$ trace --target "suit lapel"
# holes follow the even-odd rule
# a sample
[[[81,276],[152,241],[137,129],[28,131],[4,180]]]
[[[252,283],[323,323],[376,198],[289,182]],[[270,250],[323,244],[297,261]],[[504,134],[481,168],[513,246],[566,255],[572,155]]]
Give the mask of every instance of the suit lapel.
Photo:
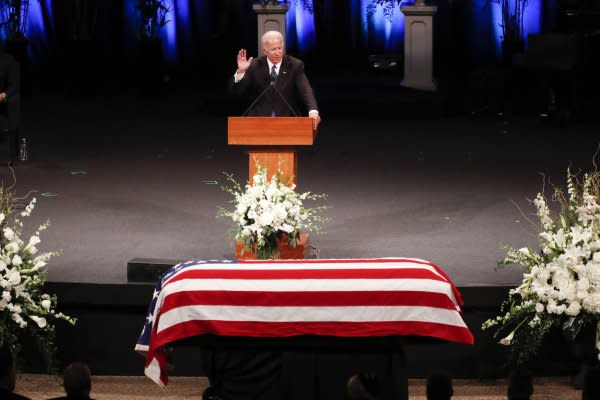
[[[281,65],[279,69],[279,72],[275,86],[279,89],[284,86],[287,82],[289,71],[289,61],[288,57],[284,56]]]
[[[268,58],[264,57],[259,61],[261,62],[257,65],[258,69],[258,73],[260,78],[265,84],[269,84],[270,82],[270,74],[267,59]]]

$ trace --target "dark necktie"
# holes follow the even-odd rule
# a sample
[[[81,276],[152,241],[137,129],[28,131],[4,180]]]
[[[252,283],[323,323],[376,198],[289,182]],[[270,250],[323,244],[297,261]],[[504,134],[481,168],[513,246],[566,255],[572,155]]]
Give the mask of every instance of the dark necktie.
[[[278,74],[277,73],[276,65],[273,65],[271,71],[270,78],[272,86],[273,84],[274,86],[277,79]]]
[[[270,83],[273,88],[275,86],[278,74],[277,75],[276,65],[273,65],[271,70],[270,79]],[[272,112],[271,116],[274,117],[276,116],[275,108],[275,104],[273,100],[272,105]]]

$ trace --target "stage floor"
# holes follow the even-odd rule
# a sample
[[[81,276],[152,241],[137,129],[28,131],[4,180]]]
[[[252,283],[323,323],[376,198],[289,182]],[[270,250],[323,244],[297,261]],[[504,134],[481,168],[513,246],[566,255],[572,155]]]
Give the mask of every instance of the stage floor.
[[[549,195],[552,183],[564,186],[565,168],[591,170],[593,155],[599,143],[599,123],[578,122],[564,128],[541,124],[534,115],[520,115],[504,121],[491,114],[477,119],[459,117],[416,120],[395,118],[387,112],[381,118],[343,115],[328,115],[325,110],[315,146],[299,151],[299,190],[329,194],[329,222],[324,227],[325,233],[310,237],[319,258],[365,258],[400,256],[422,258],[439,264],[459,286],[511,285],[519,281],[522,272],[517,268],[493,271],[504,255],[503,245],[536,245],[535,209],[528,203],[545,184]],[[132,258],[187,259],[233,259],[233,244],[227,235],[229,222],[215,217],[218,206],[228,206],[229,196],[220,189],[224,171],[246,180],[247,156],[242,149],[226,146],[226,116],[209,112],[211,96],[203,93],[145,98],[130,94],[77,97],[37,94],[22,101],[22,132],[29,144],[30,160],[15,166],[19,194],[35,189],[38,202],[33,216],[26,223],[26,231],[33,231],[39,223],[50,217],[53,226],[43,234],[40,249],[60,249],[63,253],[49,264],[50,282],[126,283],[126,264]],[[1,169],[4,183],[12,181],[7,167]]]

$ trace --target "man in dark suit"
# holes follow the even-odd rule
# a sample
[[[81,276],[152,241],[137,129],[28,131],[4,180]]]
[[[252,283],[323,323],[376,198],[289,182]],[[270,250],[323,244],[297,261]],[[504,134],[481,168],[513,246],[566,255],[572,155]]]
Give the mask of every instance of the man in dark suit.
[[[246,50],[242,49],[238,52],[237,59],[238,68],[233,78],[232,89],[233,93],[239,95],[246,95],[252,103],[248,110],[248,115],[259,116],[284,116],[307,115],[312,118],[315,130],[320,121],[317,103],[314,96],[313,90],[304,71],[304,63],[300,60],[284,54],[284,46],[282,33],[275,31],[268,31],[261,38],[263,56],[253,59],[253,57],[247,58]]]

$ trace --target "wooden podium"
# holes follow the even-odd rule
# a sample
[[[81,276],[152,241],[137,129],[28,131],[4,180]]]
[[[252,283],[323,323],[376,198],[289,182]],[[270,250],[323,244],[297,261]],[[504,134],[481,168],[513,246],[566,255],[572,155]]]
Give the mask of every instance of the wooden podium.
[[[313,130],[313,120],[308,117],[228,117],[228,144],[246,146],[249,153],[249,180],[253,179],[259,165],[267,169],[267,179],[269,179],[280,169],[283,179],[289,178],[291,182],[297,183],[297,159],[296,146],[312,145],[316,136],[316,131]]]
[[[283,179],[290,179],[290,183],[297,183],[297,159],[296,146],[312,145],[316,136],[316,131],[313,130],[313,120],[308,117],[228,117],[228,144],[246,146],[249,154],[249,180],[252,180],[259,166],[266,168],[268,180],[280,169]],[[309,235],[305,233],[300,235],[300,240],[297,247],[293,248],[285,243],[280,245],[280,258],[296,259],[303,258],[309,242]],[[256,257],[252,254],[247,252],[242,254],[242,243],[236,243],[236,259],[252,259]]]

